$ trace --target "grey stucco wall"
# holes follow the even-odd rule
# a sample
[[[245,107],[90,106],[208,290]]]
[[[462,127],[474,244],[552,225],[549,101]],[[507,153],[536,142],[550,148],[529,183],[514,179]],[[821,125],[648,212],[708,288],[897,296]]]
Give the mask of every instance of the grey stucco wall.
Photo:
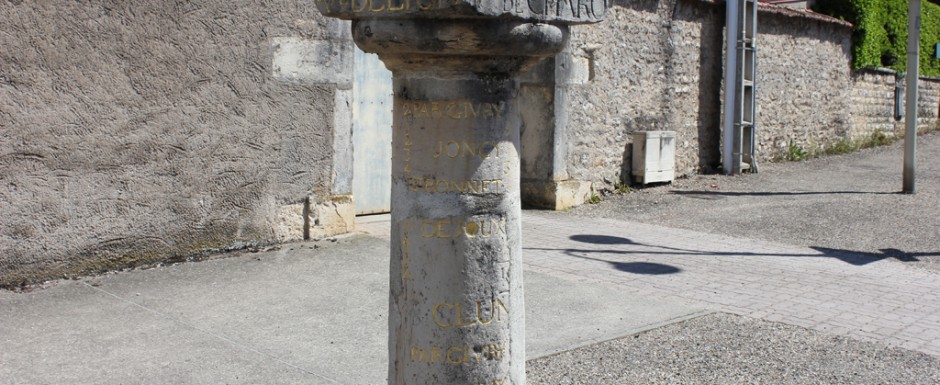
[[[270,242],[292,237],[284,228],[295,228],[306,220],[297,209],[307,200],[330,200],[338,168],[333,161],[334,129],[336,95],[351,88],[343,68],[321,68],[345,62],[349,44],[346,24],[322,19],[311,1],[203,0],[181,2],[97,0],[82,1],[0,1],[0,214],[0,284],[12,284],[155,261],[249,241]],[[312,55],[328,57],[310,75],[275,66],[277,56],[284,63],[302,63]],[[339,77],[335,81],[324,77],[323,72]],[[286,53],[283,42],[294,44]]]
[[[614,2],[604,23],[573,28],[571,47],[563,57],[574,70],[566,86],[567,98],[567,171],[571,178],[592,181],[598,189],[629,179],[632,133],[636,131],[667,130],[677,131],[676,172],[681,176],[714,169],[719,162],[720,86],[722,74],[723,9],[708,2],[680,0],[625,0]]]
[[[783,15],[762,11],[759,15],[757,44],[758,48],[756,77],[758,146],[759,158],[769,159],[786,150],[790,140],[805,147],[824,146],[835,142],[849,134],[851,128],[852,76],[851,67],[851,27],[821,20]]]

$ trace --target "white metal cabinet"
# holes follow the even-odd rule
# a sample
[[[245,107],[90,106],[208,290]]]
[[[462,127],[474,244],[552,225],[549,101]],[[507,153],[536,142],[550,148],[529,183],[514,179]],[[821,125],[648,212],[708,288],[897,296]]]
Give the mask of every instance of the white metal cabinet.
[[[633,150],[632,157],[633,173],[638,183],[645,184],[660,182],[671,182],[674,178],[676,132],[672,131],[642,131],[633,133]]]

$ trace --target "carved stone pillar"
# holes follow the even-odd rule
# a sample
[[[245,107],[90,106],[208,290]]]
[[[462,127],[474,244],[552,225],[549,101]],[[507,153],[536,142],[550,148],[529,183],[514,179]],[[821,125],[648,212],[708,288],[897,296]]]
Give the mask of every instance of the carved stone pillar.
[[[394,75],[391,264],[389,314],[389,384],[525,384],[525,350],[519,179],[520,112],[529,107],[516,98],[518,87],[515,75],[527,66],[563,50],[568,38],[568,24],[598,21],[606,9],[605,0],[581,0],[546,2],[509,0],[443,1],[380,0],[318,1],[319,9],[326,15],[352,19],[353,38],[365,52],[377,53]]]

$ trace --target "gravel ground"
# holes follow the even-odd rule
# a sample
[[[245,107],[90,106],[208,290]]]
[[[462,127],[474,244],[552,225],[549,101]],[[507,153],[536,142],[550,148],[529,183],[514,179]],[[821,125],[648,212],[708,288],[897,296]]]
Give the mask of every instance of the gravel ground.
[[[720,313],[710,315],[622,338],[531,361],[526,365],[529,384],[756,384],[940,384],[940,363],[936,357],[878,344],[829,335],[794,326]]]
[[[719,234],[725,234],[797,245],[821,247],[865,254],[874,260],[887,258],[919,268],[940,272],[940,131],[918,136],[916,186],[916,195],[901,194],[903,142],[840,156],[832,156],[805,161],[761,164],[761,173],[738,176],[702,175],[680,179],[670,184],[635,189],[631,193],[606,195],[601,203],[584,205],[564,214],[622,219]]]

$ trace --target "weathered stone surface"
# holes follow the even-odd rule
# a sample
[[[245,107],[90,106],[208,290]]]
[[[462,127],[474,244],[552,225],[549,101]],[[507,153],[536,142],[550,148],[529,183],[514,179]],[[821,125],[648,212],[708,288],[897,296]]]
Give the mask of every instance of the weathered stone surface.
[[[525,384],[525,329],[521,257],[520,140],[521,117],[526,112],[533,114],[547,106],[519,96],[517,74],[543,58],[559,52],[569,40],[566,26],[506,20],[420,19],[354,19],[352,36],[364,51],[376,53],[394,75],[391,259],[389,322],[389,384]]]
[[[613,188],[614,183],[625,182],[631,171],[631,134],[636,131],[672,130],[677,132],[676,175],[715,171],[720,164],[723,34],[724,4],[695,0],[641,0],[612,2],[606,22],[573,29],[570,47],[554,59],[555,65],[554,91],[555,111],[554,155],[535,155],[526,150],[528,125],[523,133],[523,175],[535,184],[571,179],[593,183],[596,188]],[[790,142],[809,150],[828,147],[844,138],[864,138],[876,129],[894,133],[898,123],[893,123],[893,74],[851,73],[851,29],[846,23],[820,16],[762,6],[758,23],[758,60],[757,89],[759,157],[765,161],[786,150]],[[920,127],[936,124],[939,81],[924,78],[919,100]],[[525,159],[539,160],[564,158],[549,178],[543,168],[529,166]]]
[[[306,239],[318,239],[350,232],[355,230],[355,205],[352,195],[337,195],[326,201],[308,201],[307,212],[305,215],[306,224],[305,228],[308,233],[304,235]]]
[[[852,77],[851,102],[851,138],[862,138],[867,137],[878,131],[888,135],[898,135],[904,131],[904,119],[895,120],[894,115],[896,110],[895,101],[895,87],[897,80],[897,75],[894,71],[885,69],[865,70],[854,73]],[[940,105],[940,79],[922,77],[918,83],[918,131],[935,126],[938,121],[938,105]],[[902,114],[904,110],[906,82],[902,79],[899,92],[901,96],[900,110]]]
[[[518,121],[511,79],[488,81],[477,79],[411,79],[397,79],[393,152],[392,237],[390,336],[390,384],[411,384],[524,383],[524,333],[518,157]]]
[[[566,173],[571,179],[595,183],[596,188],[613,188],[613,184],[628,181],[631,169],[631,138],[634,131],[668,130],[677,131],[676,173],[680,175],[715,169],[720,161],[720,89],[722,72],[723,7],[703,1],[671,0],[665,1],[642,0],[613,2],[606,22],[573,29],[570,47],[556,58],[557,88],[556,97],[563,97],[567,132],[564,138]]]
[[[322,18],[313,5],[290,0],[262,1],[197,0],[182,2],[94,1],[0,1],[0,186],[0,285],[104,270],[240,244],[302,238],[303,216],[298,209],[310,195],[317,204],[349,191],[330,191],[334,175],[334,142],[335,96],[344,82],[308,72],[278,73],[276,59],[290,43],[300,47],[332,47],[337,59],[329,70],[342,80],[344,50],[353,50],[347,22]]]
[[[357,45],[364,51],[378,54],[383,62],[394,74],[410,72],[416,73],[475,74],[481,77],[490,76],[503,76],[520,71],[546,57],[552,56],[565,46],[568,40],[568,26],[498,20],[451,20],[441,21],[421,19],[407,20],[364,19],[352,21],[352,33]]]
[[[566,210],[570,208],[578,206],[590,199],[594,193],[592,183],[587,181],[571,180],[552,181],[546,182],[541,181],[523,180],[521,187],[521,193],[526,204],[535,207],[553,210]]]
[[[466,18],[497,18],[544,22],[557,22],[569,24],[597,22],[604,18],[607,8],[607,0],[313,0],[324,15],[348,19],[403,18],[422,18],[443,19]]]
[[[756,87],[758,108],[758,151],[760,159],[765,160],[773,158],[786,150],[791,140],[806,149],[829,145],[848,135],[851,128],[851,97],[852,83],[850,63],[851,59],[851,28],[845,25],[818,20],[791,17],[761,12],[758,23],[758,70]]]

